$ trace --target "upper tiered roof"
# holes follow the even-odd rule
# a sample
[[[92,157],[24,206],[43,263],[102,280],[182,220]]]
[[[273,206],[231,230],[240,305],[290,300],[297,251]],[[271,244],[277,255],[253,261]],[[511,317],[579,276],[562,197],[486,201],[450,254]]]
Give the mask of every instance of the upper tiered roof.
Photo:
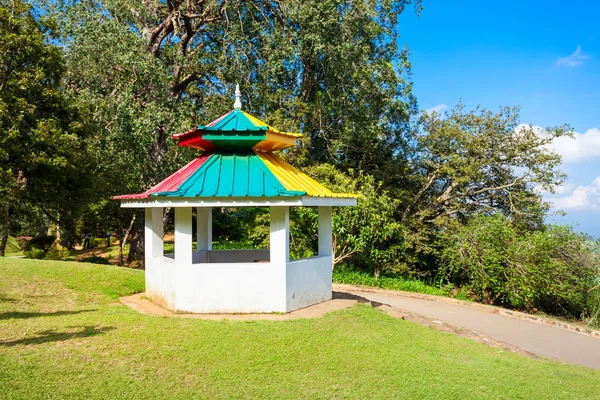
[[[179,142],[179,146],[193,148],[205,151],[211,151],[217,149],[228,150],[251,149],[259,151],[273,151],[296,145],[296,141],[302,134],[282,132],[246,112],[241,110],[241,103],[239,91],[239,87],[236,87],[236,102],[233,110],[204,126],[198,126],[189,131],[172,136]]]
[[[294,146],[301,134],[281,132],[247,113],[241,110],[239,87],[236,87],[236,100],[234,109],[211,123],[174,136],[182,146],[203,150],[204,154],[194,160],[158,184],[142,193],[118,196],[114,199],[126,200],[145,199],[153,197],[172,198],[176,197],[183,198],[206,197],[221,198],[225,197],[242,198],[286,198],[304,196],[326,198],[356,198],[353,194],[334,193],[275,155],[272,151]]]

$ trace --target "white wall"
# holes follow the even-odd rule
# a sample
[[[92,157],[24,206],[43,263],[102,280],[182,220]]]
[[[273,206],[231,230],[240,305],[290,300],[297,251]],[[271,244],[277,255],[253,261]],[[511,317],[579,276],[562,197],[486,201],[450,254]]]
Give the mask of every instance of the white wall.
[[[287,264],[286,273],[286,312],[288,312],[332,299],[332,264],[331,256],[325,256],[323,257],[315,257],[293,261]]]
[[[176,297],[175,293],[176,283],[176,266],[174,260],[166,257],[146,259],[145,266],[145,274],[146,296],[156,303],[168,309],[175,309],[175,301]]]
[[[175,303],[175,310],[199,313],[257,313],[286,312],[285,275],[285,266],[280,264],[262,263],[220,263],[213,264],[178,265],[176,279],[177,296]]]
[[[175,264],[175,260],[165,257],[152,259],[146,263],[146,296],[158,304],[172,310],[199,313],[255,313],[288,312],[331,299],[332,295],[331,256],[326,256],[292,261],[286,265],[260,262],[236,263]]]

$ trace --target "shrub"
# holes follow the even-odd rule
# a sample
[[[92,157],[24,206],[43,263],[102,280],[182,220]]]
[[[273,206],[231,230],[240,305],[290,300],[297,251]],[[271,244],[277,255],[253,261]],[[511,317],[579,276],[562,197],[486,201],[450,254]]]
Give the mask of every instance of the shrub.
[[[357,265],[362,269],[369,270],[377,281],[380,274],[402,270],[405,245],[402,225],[396,220],[395,215],[399,206],[399,200],[394,198],[371,176],[360,173],[352,177],[352,171],[347,175],[337,170],[332,166],[325,163],[308,170],[309,174],[335,191],[346,192],[360,194],[356,207],[335,207],[333,215],[334,266],[342,262]],[[317,216],[315,212],[312,230],[309,234],[315,238]]]
[[[69,258],[70,254],[68,249],[63,247],[64,248],[58,249],[58,248],[56,244],[55,244],[50,247],[46,253],[46,254],[45,258],[49,260],[65,260]]]
[[[600,326],[600,278],[598,278],[596,282],[597,284],[590,292],[590,309],[589,313],[585,317],[586,322],[590,325],[596,326]]]
[[[253,249],[254,247],[252,242],[248,241],[214,241],[211,247],[215,250],[227,250],[248,249]]]
[[[452,284],[445,287],[439,288],[428,285],[421,281],[411,278],[405,278],[397,276],[393,276],[381,274],[377,280],[370,274],[365,272],[356,270],[344,265],[338,265],[333,271],[333,281],[337,283],[355,285],[377,287],[385,289],[422,293],[434,295],[455,297],[462,299],[467,299],[463,292],[455,292]]]
[[[20,236],[16,238],[16,239],[21,250],[22,252],[31,248],[30,243],[30,242],[32,239],[32,237],[30,236]]]
[[[44,259],[46,254],[44,250],[40,249],[32,248],[32,249],[24,251],[24,255],[26,258],[35,259]]]
[[[98,239],[96,237],[92,236],[90,239],[89,246],[90,249],[93,249],[98,247]]]
[[[40,249],[44,251],[47,251],[52,245],[55,242],[56,238],[55,236],[47,235],[40,235],[32,238],[29,242],[30,247],[36,249]]]
[[[598,255],[594,253],[593,244],[567,227],[553,226],[538,232],[521,232],[513,226],[510,220],[502,215],[474,217],[466,226],[459,226],[445,232],[441,237],[444,249],[441,256],[442,266],[441,273],[444,278],[459,285],[464,285],[474,299],[484,303],[534,311],[539,310],[552,314],[581,318],[591,313],[591,290],[595,285],[600,265]]]
[[[107,265],[111,264],[108,257],[94,256],[90,256],[90,257],[83,258],[79,260],[79,262],[83,262],[90,263]]]

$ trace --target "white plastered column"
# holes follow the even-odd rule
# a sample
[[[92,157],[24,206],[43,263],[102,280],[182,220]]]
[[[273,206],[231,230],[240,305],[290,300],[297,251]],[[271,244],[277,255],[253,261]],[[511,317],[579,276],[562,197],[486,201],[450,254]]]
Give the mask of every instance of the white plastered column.
[[[192,264],[192,207],[177,207],[175,210],[175,260],[176,264]]]
[[[285,206],[274,206],[270,208],[270,263],[285,264],[289,261],[289,207]]]
[[[197,240],[196,251],[201,251],[212,250],[212,207],[197,207]]]
[[[318,209],[318,256],[333,256],[332,241],[332,207],[328,206],[319,206]]]
[[[157,208],[145,208],[145,258],[147,261],[153,258],[158,258],[163,256],[163,238],[164,234],[163,229],[163,210],[162,206]]]

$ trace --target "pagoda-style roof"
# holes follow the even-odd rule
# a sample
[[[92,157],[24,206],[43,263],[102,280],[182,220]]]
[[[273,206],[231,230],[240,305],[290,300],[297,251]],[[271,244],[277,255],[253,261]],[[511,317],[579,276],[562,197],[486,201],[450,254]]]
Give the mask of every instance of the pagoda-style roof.
[[[239,109],[235,109],[204,126],[198,126],[189,131],[172,136],[179,142],[179,146],[195,148],[204,151],[211,151],[217,148],[222,149],[253,149],[261,151],[273,151],[296,145],[296,139],[300,138],[302,134],[282,132],[276,129],[255,117]]]
[[[143,193],[130,195],[117,196],[115,199],[125,200],[130,199],[145,199],[153,197],[278,197],[303,196],[339,198],[355,198],[357,195],[334,193],[272,153],[268,152],[256,152],[252,150],[240,150],[207,154],[197,158],[158,184]]]
[[[334,193],[275,155],[272,151],[283,149],[295,145],[301,134],[281,132],[242,110],[239,89],[236,87],[236,101],[233,110],[208,124],[174,136],[180,146],[195,148],[205,153],[158,184],[142,193],[118,196],[114,199],[127,200],[132,207],[137,199],[146,205],[152,198],[172,202],[179,198],[184,202],[194,198],[204,201],[208,198],[214,198],[214,201],[223,203],[223,198],[242,199],[247,199],[254,202],[258,199],[274,199],[280,201],[287,199],[300,198],[300,204],[316,205],[325,202],[330,205],[353,205],[357,196],[352,194]],[[307,198],[321,198],[325,200],[310,200]]]

